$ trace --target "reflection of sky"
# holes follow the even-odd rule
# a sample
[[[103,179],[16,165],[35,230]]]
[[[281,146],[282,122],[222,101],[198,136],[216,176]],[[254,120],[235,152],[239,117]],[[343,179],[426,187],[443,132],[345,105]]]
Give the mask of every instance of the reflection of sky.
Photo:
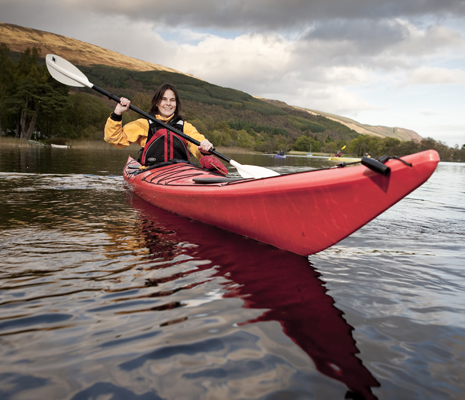
[[[465,308],[463,300],[465,270],[465,199],[463,195],[465,184],[465,163],[441,162],[429,180],[397,204],[345,240],[319,254],[310,256],[310,260],[321,267],[332,296],[346,298],[343,310],[347,307],[356,309],[371,299],[377,303],[373,308],[365,309],[364,313],[374,319],[390,321],[389,325],[423,325],[425,330],[446,328],[462,330],[465,325]],[[352,291],[357,294],[352,301],[347,301],[345,294]],[[372,276],[381,277],[373,281]],[[386,300],[378,302],[380,296]]]
[[[457,211],[461,209],[465,213],[465,196],[463,195],[465,191],[465,163],[440,162],[436,170],[427,182],[414,191],[409,197],[427,201],[437,204],[441,204],[454,207]],[[457,218],[458,222],[462,218]]]

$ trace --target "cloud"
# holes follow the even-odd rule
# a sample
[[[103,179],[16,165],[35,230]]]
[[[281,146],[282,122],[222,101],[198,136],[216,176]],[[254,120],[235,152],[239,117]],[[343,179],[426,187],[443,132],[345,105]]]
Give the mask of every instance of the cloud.
[[[313,24],[302,36],[303,41],[313,42],[318,41],[325,43],[339,42],[349,46],[345,52],[355,52],[356,55],[368,54],[373,55],[382,53],[387,48],[405,39],[408,35],[408,31],[400,21],[393,19],[382,18],[384,19],[336,19]]]
[[[416,57],[429,56],[447,52],[455,48],[463,48],[464,44],[462,35],[460,31],[454,30],[439,24],[431,24],[425,27],[420,26],[416,26],[411,22],[405,20],[399,21],[404,27],[406,33],[405,38],[408,40],[403,40],[396,43],[390,50],[391,53],[397,53],[410,58]]]
[[[404,85],[417,85],[422,84],[426,85],[431,84],[465,84],[465,70],[454,69],[454,70],[442,68],[435,68],[421,67],[410,71],[407,73],[407,77]]]
[[[153,24],[146,22],[141,22],[136,25],[129,23],[128,18],[124,16],[112,17],[105,16],[101,17],[92,16],[87,18],[85,31],[78,27],[80,26],[68,28],[74,38],[106,48],[130,56],[148,61],[147,56],[163,58],[170,53],[173,42],[168,42],[163,39],[159,33],[154,30]]]
[[[172,67],[192,74],[213,83],[242,90],[262,97],[281,100],[293,105],[329,111],[329,112],[356,111],[362,109],[372,109],[377,108],[350,91],[349,86],[368,84],[372,78],[372,72],[361,66],[332,65],[330,56],[313,60],[318,49],[302,54],[301,43],[286,38],[278,34],[245,34],[232,39],[226,39],[211,35],[195,45],[187,44],[178,46],[173,54]]]
[[[35,0],[2,0],[2,14],[8,18],[11,11],[28,13],[27,9],[37,9],[39,16],[41,10],[69,10],[69,14],[74,13],[95,13],[102,16],[114,15],[124,15],[134,21],[142,20],[160,25],[175,27],[183,26],[198,29],[242,29],[248,32],[287,30],[298,30],[316,21],[341,20],[369,20],[392,19],[400,17],[413,18],[421,18],[427,16],[443,17],[454,16],[459,17],[465,15],[465,3],[461,0],[388,0],[354,0],[341,2],[324,0],[255,0],[251,1],[237,0],[172,0],[168,1],[152,0],[133,0],[129,2],[125,0],[43,0],[39,3]]]
[[[323,0],[255,0],[251,1],[237,0],[226,0],[222,1],[212,0],[172,0],[168,2],[157,0],[133,0],[129,2],[121,0],[101,0],[97,2],[93,0],[44,0],[40,3],[47,7],[62,5],[75,10],[91,10],[102,15],[125,15],[135,20],[145,20],[159,23],[169,26],[186,26],[198,29],[235,29],[239,26],[250,32],[283,30],[287,29],[292,30],[307,25],[313,21],[337,19],[353,20],[394,18],[405,16],[412,18],[424,17],[429,15],[444,16],[452,15],[461,16],[465,15],[465,6],[462,0],[411,0],[407,2],[403,0],[376,1],[370,0],[355,0],[342,2]]]
[[[185,44],[178,47],[174,56],[174,62],[180,67],[187,68],[188,72],[198,76],[207,74],[214,80],[221,78],[233,81],[240,79],[252,80],[259,83],[277,79],[282,74],[292,69],[289,65],[290,48],[294,45],[278,34],[264,35],[249,35],[245,34],[232,39],[226,39],[216,36],[210,35],[196,45],[189,45]]]
[[[458,145],[460,147],[465,144],[465,124],[462,123],[452,124],[443,123],[440,121],[434,124],[430,124],[425,126],[421,129],[423,138],[430,137],[436,140],[440,140],[450,146]]]
[[[420,112],[421,115],[427,117],[440,116],[444,114],[444,113],[431,110],[424,110]]]

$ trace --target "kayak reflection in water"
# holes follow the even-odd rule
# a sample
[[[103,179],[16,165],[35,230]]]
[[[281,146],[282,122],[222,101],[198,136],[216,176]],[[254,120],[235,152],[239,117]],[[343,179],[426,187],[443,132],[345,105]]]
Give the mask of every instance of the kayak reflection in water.
[[[122,114],[128,110],[131,103],[129,99],[122,97],[112,113],[106,123],[104,140],[114,146],[119,148],[128,146],[132,143],[138,143],[141,147],[138,161],[147,166],[170,162],[190,161],[192,155],[199,160],[203,168],[221,170],[225,176],[228,172],[221,162],[212,156],[205,155],[213,148],[212,143],[206,139],[204,135],[200,134],[194,126],[181,117],[181,101],[176,87],[169,83],[164,83],[158,88],[153,97],[149,113],[161,121],[167,124],[200,142],[199,147],[168,130],[160,124],[142,117],[123,126],[122,121]]]
[[[128,192],[128,200],[141,216],[140,228],[147,247],[155,260],[161,257],[174,258],[181,252],[187,254],[195,259],[210,260],[210,264],[200,266],[194,271],[190,270],[183,272],[186,276],[200,270],[216,269],[214,276],[219,276],[225,279],[223,298],[239,298],[244,301],[243,308],[265,310],[263,314],[252,320],[241,322],[239,326],[260,322],[275,321],[279,322],[285,334],[311,358],[319,372],[346,385],[348,389],[345,399],[376,399],[370,388],[379,386],[378,382],[357,356],[359,352],[352,334],[353,328],[343,319],[343,312],[335,307],[333,298],[328,295],[318,272],[312,267],[307,258],[244,238],[211,226],[195,222],[150,205]],[[179,242],[196,244],[194,246],[179,246]],[[158,284],[148,280],[146,284],[150,286]]]

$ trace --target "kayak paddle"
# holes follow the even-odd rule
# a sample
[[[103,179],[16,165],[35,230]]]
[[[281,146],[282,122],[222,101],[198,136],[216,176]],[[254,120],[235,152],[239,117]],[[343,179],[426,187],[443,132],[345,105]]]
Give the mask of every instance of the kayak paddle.
[[[97,91],[118,103],[120,102],[120,98],[91,83],[85,75],[75,66],[63,58],[56,55],[48,54],[46,57],[46,64],[49,72],[54,79],[66,85],[76,87],[88,87]],[[244,178],[254,178],[256,179],[281,175],[272,170],[263,167],[248,165],[242,165],[226,156],[213,149],[209,152],[224,160],[236,168],[240,175]],[[196,145],[199,146],[200,142],[167,124],[162,121],[158,120],[153,116],[135,107],[131,104],[129,108],[143,116],[159,124]]]

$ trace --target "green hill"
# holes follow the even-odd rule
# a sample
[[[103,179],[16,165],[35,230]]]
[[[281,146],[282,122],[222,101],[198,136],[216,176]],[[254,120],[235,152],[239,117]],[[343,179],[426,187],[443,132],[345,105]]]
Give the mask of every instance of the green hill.
[[[346,146],[346,152],[361,155],[368,151],[374,155],[388,152],[400,154],[406,154],[425,146],[440,148],[445,153],[445,146],[428,139],[423,139],[414,132],[406,129],[364,125],[348,118],[324,112],[289,105],[277,100],[262,99],[234,89],[217,86],[170,68],[136,59],[74,39],[55,34],[9,24],[0,24],[0,136],[14,136],[28,140],[34,132],[35,138],[46,139],[61,137],[71,139],[102,140],[102,130],[106,119],[114,107],[114,103],[91,90],[65,87],[52,79],[45,68],[44,58],[46,54],[57,54],[67,59],[81,69],[91,82],[119,96],[128,97],[137,108],[149,110],[152,95],[160,84],[167,81],[174,83],[178,87],[183,103],[183,116],[217,146],[237,146],[264,152],[274,152],[279,149],[330,153]],[[140,116],[130,112],[124,115],[125,122]]]
[[[274,148],[266,149],[266,142],[273,142],[278,146],[291,148],[293,143],[302,135],[324,143],[342,140],[349,140],[358,136],[357,132],[338,122],[322,116],[313,115],[302,110],[291,108],[287,110],[237,90],[221,87],[183,74],[164,71],[136,71],[100,65],[91,67],[78,66],[89,79],[117,95],[130,98],[138,108],[149,109],[151,96],[160,84],[168,81],[174,83],[179,90],[183,105],[185,117],[199,129],[223,144],[230,145],[244,145],[238,137],[240,131],[249,135],[254,148],[273,151]],[[80,91],[92,93],[87,89]],[[136,114],[131,118],[138,118]]]

